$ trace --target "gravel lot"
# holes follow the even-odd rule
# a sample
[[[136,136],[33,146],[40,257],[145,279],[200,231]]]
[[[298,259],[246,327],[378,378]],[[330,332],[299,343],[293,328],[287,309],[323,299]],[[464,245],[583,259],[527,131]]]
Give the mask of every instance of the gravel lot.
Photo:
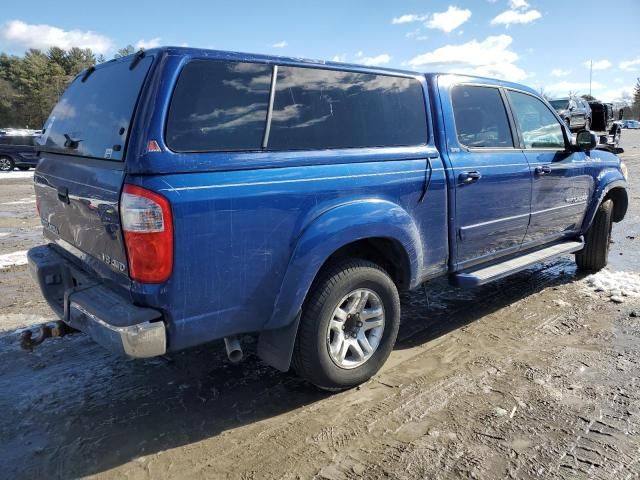
[[[615,225],[609,272],[595,278],[578,275],[571,257],[539,265],[503,281],[474,290],[457,290],[440,281],[403,297],[403,316],[399,342],[384,369],[372,380],[357,389],[333,395],[318,392],[293,376],[270,369],[251,354],[252,340],[247,338],[249,358],[237,367],[226,362],[222,342],[149,361],[132,361],[111,355],[82,334],[48,341],[30,354],[19,350],[19,328],[54,319],[23,264],[25,250],[42,242],[29,173],[0,174],[0,396],[0,476],[8,478],[73,478],[90,475],[100,478],[398,478],[636,478],[640,476],[640,290],[640,179],[640,131],[624,130],[622,144],[631,176],[631,206],[624,223]]]

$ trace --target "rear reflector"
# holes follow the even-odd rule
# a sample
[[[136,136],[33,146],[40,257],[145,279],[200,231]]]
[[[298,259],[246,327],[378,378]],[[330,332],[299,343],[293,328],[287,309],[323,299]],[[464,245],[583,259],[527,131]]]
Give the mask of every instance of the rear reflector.
[[[138,186],[126,184],[123,190],[120,205],[120,210],[125,243],[127,251],[130,277],[134,280],[143,283],[161,283],[167,280],[171,274],[173,266],[173,223],[170,205],[166,198],[156,193]]]

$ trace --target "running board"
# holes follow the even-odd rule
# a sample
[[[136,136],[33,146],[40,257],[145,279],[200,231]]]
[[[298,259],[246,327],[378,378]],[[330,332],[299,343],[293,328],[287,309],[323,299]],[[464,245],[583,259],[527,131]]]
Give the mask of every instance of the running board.
[[[585,244],[581,241],[568,241],[539,250],[496,264],[472,271],[463,272],[453,275],[453,283],[458,286],[463,287],[476,287],[507,276],[520,271],[534,264],[541,262],[550,258],[565,254],[573,253],[582,249]]]

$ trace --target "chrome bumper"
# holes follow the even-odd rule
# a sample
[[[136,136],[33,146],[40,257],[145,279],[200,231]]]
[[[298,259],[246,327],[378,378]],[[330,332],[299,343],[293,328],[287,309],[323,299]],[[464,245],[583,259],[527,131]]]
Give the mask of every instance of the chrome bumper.
[[[49,245],[33,247],[28,253],[29,266],[33,277],[39,284],[44,297],[55,312],[66,324],[91,336],[96,342],[113,351],[137,358],[143,358],[161,355],[167,352],[167,337],[166,328],[160,313],[156,310],[133,305],[129,300],[107,287]]]

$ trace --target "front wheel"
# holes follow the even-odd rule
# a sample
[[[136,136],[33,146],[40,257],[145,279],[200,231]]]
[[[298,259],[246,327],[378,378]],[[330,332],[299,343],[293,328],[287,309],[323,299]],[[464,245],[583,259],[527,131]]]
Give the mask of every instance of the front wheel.
[[[584,248],[575,255],[577,265],[581,270],[593,272],[598,271],[605,267],[608,262],[608,257],[611,238],[613,204],[612,200],[608,199],[603,202],[599,207],[593,222],[586,235]]]
[[[7,156],[1,156],[0,159],[0,171],[11,171],[13,170],[15,165],[13,159]]]
[[[333,264],[324,270],[310,291],[304,305],[293,356],[293,367],[299,375],[320,388],[333,391],[350,388],[366,381],[378,371],[387,359],[394,346],[400,322],[400,304],[397,288],[387,273],[375,263],[358,259],[346,259]]]

